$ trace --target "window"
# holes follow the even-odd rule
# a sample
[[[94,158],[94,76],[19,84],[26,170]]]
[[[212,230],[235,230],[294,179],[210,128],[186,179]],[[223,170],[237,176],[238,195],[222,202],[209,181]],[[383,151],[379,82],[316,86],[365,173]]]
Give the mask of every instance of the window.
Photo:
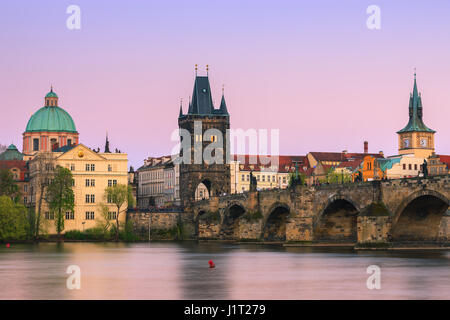
[[[95,195],[93,194],[91,194],[91,203],[95,203]]]
[[[403,170],[406,170],[406,164],[403,164]]]
[[[108,220],[116,220],[117,218],[117,213],[115,212],[108,212]]]
[[[108,165],[108,171],[111,172],[112,171],[112,167],[109,163]]]
[[[67,143],[69,146],[72,145],[72,141],[73,140],[69,139],[68,138]]]
[[[414,164],[414,170],[417,170],[417,164]]]
[[[85,195],[85,202],[88,203],[90,202],[90,195]]]
[[[90,165],[88,164],[86,164],[86,171],[90,171]]]
[[[262,181],[265,182],[265,175],[262,175]]]
[[[412,170],[412,165],[410,163],[408,166],[409,171],[410,170]]]
[[[45,219],[50,220],[54,220],[54,213],[52,212],[45,212]]]
[[[33,151],[39,151],[39,140],[38,138],[34,138],[33,141]]]
[[[74,220],[74,213],[69,211],[68,210],[65,214],[65,219],[68,220]]]
[[[95,218],[95,212],[91,211],[89,211],[85,213],[85,219],[88,220],[94,220]]]
[[[283,177],[283,182],[285,185],[286,181],[286,177]]]
[[[75,185],[75,181],[76,180],[72,179],[72,187],[76,186]]]
[[[113,180],[113,186],[116,186],[117,184],[117,180]]]
[[[111,187],[112,185],[112,180],[108,180],[108,187]]]
[[[24,192],[27,192],[28,190],[28,186],[26,185],[24,185]]]
[[[23,197],[23,203],[26,204],[27,204],[27,197]]]
[[[275,182],[275,176],[272,176],[272,182]]]
[[[108,195],[107,200],[108,203],[112,203],[112,196],[110,195]]]
[[[76,165],[72,164],[71,163],[70,168],[71,171],[75,171],[75,166]]]
[[[91,187],[95,187],[95,179],[91,179],[91,183],[90,181]]]
[[[91,164],[91,171],[95,171],[95,164]]]
[[[245,175],[242,175],[242,176],[241,180],[244,181],[245,179]]]
[[[90,179],[85,179],[85,186],[88,187],[90,186]]]
[[[247,175],[247,181],[249,181],[249,175]]]

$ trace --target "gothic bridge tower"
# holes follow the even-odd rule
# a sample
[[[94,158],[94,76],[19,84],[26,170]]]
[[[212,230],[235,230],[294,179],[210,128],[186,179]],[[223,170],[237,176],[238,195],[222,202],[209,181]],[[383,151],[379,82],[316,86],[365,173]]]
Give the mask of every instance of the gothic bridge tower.
[[[183,204],[186,205],[195,201],[213,196],[231,192],[230,179],[230,171],[229,164],[227,160],[229,149],[229,138],[227,129],[230,128],[230,118],[227,109],[223,92],[220,107],[215,109],[213,103],[208,75],[204,76],[197,76],[197,68],[192,97],[187,114],[183,114],[182,106],[180,106],[180,111],[178,121],[179,129],[184,129],[189,132],[190,146],[190,150],[182,150],[179,156],[187,156],[183,153],[190,151],[191,163],[185,163],[186,161],[180,164],[180,197]],[[214,143],[214,147],[220,144],[221,148],[216,148],[211,154],[220,160],[212,163],[203,157],[203,153],[207,147]],[[200,149],[201,146],[201,160],[195,155],[194,148]],[[181,135],[181,143],[183,146],[183,136]],[[214,129],[219,131],[211,130],[207,133],[207,129]]]

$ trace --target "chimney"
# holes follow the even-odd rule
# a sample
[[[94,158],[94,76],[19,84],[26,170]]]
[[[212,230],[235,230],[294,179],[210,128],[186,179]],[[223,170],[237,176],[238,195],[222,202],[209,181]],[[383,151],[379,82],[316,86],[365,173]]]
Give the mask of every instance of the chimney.
[[[364,141],[364,154],[367,154],[368,152],[368,141]]]

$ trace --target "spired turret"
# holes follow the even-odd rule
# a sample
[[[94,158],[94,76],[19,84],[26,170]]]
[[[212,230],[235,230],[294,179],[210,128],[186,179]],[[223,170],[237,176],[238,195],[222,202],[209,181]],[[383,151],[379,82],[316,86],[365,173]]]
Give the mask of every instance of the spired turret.
[[[413,154],[418,157],[428,158],[434,151],[434,137],[435,131],[426,126],[423,121],[423,109],[421,97],[421,93],[418,92],[416,77],[416,73],[414,73],[414,82],[413,91],[410,95],[409,104],[409,120],[407,124],[404,128],[397,132],[399,136],[399,154]]]

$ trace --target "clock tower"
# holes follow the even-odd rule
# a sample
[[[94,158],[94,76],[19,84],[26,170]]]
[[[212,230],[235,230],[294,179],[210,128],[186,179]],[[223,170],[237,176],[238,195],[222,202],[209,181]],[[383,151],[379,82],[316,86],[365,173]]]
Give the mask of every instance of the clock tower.
[[[416,75],[414,72],[414,84],[413,93],[410,94],[409,105],[409,121],[405,128],[397,132],[398,136],[399,154],[413,154],[417,157],[424,158],[428,158],[434,151],[434,137],[435,131],[427,127],[424,123],[422,118],[423,116],[423,110],[421,98],[421,94],[418,92],[416,80]]]

